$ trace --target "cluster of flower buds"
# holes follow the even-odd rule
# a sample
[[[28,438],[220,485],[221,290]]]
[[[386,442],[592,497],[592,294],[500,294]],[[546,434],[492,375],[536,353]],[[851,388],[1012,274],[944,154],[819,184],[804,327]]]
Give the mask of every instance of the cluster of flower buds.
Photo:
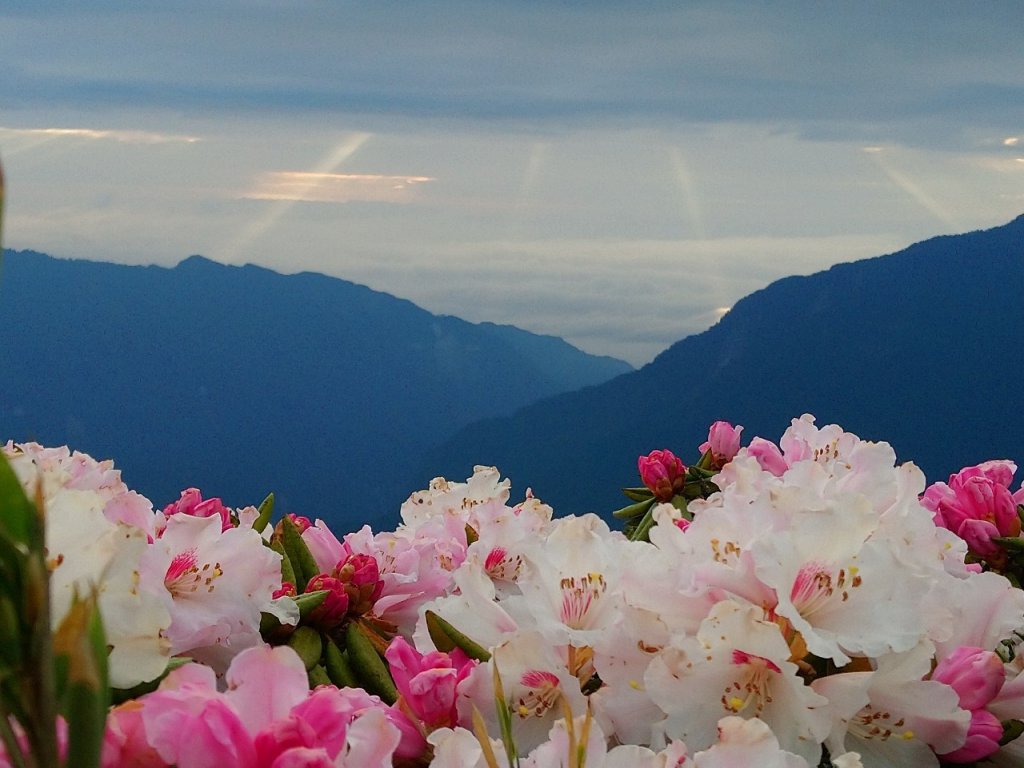
[[[691,518],[687,508],[689,500],[705,498],[719,489],[710,478],[732,460],[740,449],[740,437],[743,427],[717,420],[710,428],[708,438],[700,447],[700,459],[688,468],[672,451],[665,449],[654,450],[647,455],[638,457],[638,470],[643,486],[623,489],[624,494],[634,503],[612,513],[616,517],[625,520],[625,532],[634,540],[646,540],[653,522],[653,510],[658,503],[672,504],[681,514],[677,524],[684,528]]]

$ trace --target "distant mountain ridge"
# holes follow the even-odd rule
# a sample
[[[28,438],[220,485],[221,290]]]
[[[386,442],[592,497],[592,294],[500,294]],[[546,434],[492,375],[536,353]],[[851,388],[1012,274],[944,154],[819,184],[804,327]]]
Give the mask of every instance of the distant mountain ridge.
[[[864,438],[891,442],[901,461],[915,461],[933,482],[964,466],[992,458],[1011,458],[1024,464],[1024,362],[1019,355],[1024,334],[1024,220],[1022,216],[999,228],[926,240],[894,254],[840,265],[807,277],[786,277],[742,299],[711,329],[679,341],[644,368],[591,388],[546,399],[510,416],[470,425],[426,457],[425,469],[462,478],[472,462],[494,464],[518,486],[528,485],[560,514],[614,509],[625,501],[616,489],[637,483],[636,456],[656,448],[670,448],[690,463],[714,419],[745,425],[744,442],[757,435],[777,440],[791,419],[809,411],[820,425],[834,422]]]
[[[257,503],[272,489],[287,510],[325,518],[340,526],[395,518],[399,503],[413,490],[407,466],[420,464],[424,450],[473,420],[510,413],[545,396],[596,384],[633,369],[626,362],[588,355],[557,338],[534,335],[516,328],[434,315],[412,303],[354,283],[309,272],[286,276],[257,266],[226,266],[195,255],[170,269],[59,259],[30,251],[7,251],[0,275],[0,312],[6,322],[0,344],[0,438],[62,444],[115,460],[128,483],[160,505],[172,500],[189,484],[235,505]]]

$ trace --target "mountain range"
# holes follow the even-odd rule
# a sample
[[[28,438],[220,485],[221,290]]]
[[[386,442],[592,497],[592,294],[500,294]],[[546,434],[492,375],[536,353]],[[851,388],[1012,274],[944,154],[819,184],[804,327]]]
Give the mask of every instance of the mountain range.
[[[806,412],[870,439],[892,442],[900,460],[917,462],[932,482],[970,464],[997,457],[1024,461],[1023,363],[1019,352],[1024,324],[1024,215],[999,228],[926,240],[893,254],[835,266],[814,275],[783,278],[741,300],[708,331],[682,339],[638,371],[619,361],[586,355],[563,341],[512,328],[433,315],[411,303],[346,281],[310,273],[283,275],[256,266],[230,267],[192,256],[172,269],[57,259],[29,251],[7,252],[0,284],[0,310],[5,321],[0,350],[0,437],[69,445],[118,462],[127,483],[162,506],[191,484],[234,505],[257,503],[272,489],[284,509],[325,519],[342,531],[365,523],[393,526],[401,501],[436,475],[463,480],[476,464],[494,464],[512,480],[516,499],[529,487],[560,514],[610,511],[626,502],[617,489],[638,484],[636,456],[666,447],[692,462],[711,422],[721,419],[745,426],[744,442],[757,435],[777,440],[792,419]]]
[[[0,439],[35,440],[48,445],[66,444],[100,458],[113,457],[127,484],[161,506],[177,498],[179,491],[192,485],[235,506],[260,502],[266,493],[274,490],[280,509],[322,518],[339,527],[394,524],[401,501],[431,478],[410,482],[426,450],[477,419],[505,415],[544,397],[602,382],[633,368],[623,361],[585,354],[562,340],[510,327],[434,315],[407,301],[347,281],[311,273],[284,275],[257,266],[227,266],[193,255],[172,269],[61,259],[30,251],[7,251],[0,276],[0,313],[5,321],[0,343]]]
[[[1024,330],[1024,220],[1023,216],[990,230],[932,238],[894,254],[838,265],[814,275],[784,278],[742,299],[712,328],[677,342],[645,367],[582,391],[564,394],[527,406],[516,414],[469,425],[426,456],[423,468],[450,477],[465,477],[473,463],[495,464],[518,486],[528,485],[560,514],[611,510],[628,503],[617,489],[638,484],[636,456],[669,447],[687,463],[695,461],[710,424],[720,418],[744,426],[744,444],[757,434],[776,441],[793,418],[809,412],[820,425],[835,423],[863,438],[891,442],[900,461],[914,461],[933,483],[962,467],[998,457],[1024,462],[1024,362],[1020,353]]]

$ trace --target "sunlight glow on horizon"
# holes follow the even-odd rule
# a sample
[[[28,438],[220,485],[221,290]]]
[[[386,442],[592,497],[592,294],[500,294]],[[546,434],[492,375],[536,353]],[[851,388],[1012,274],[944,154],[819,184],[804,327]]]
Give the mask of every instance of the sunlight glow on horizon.
[[[320,172],[284,171],[264,174],[255,190],[245,193],[243,197],[250,199],[340,203],[355,201],[400,202],[408,198],[408,191],[417,185],[436,180],[432,177],[424,176],[365,174],[344,174]]]

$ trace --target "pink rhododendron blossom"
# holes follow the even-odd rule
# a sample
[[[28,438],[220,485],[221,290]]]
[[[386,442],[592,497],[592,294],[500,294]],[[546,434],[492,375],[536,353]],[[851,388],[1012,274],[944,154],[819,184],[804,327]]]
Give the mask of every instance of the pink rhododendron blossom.
[[[390,644],[385,655],[392,675],[401,697],[400,703],[430,730],[442,727],[453,727],[458,724],[457,701],[457,687],[468,675],[476,663],[457,648],[450,653],[434,652],[422,655],[406,642],[404,638],[398,636]]]
[[[152,591],[160,593],[172,620],[165,634],[171,645],[172,654],[207,652],[211,656],[203,658],[223,669],[238,651],[261,642],[258,630],[261,610],[268,607],[275,591],[281,587],[280,556],[264,544],[262,536],[250,528],[222,529],[220,517],[203,518],[180,514],[168,517],[166,529],[141,557],[139,565],[141,584]]]
[[[702,454],[710,451],[712,467],[719,469],[734,458],[740,449],[742,426],[735,426],[725,421],[715,421],[710,428],[708,440],[701,445],[699,449]]]
[[[642,481],[658,500],[668,502],[677,494],[682,492],[685,479],[686,467],[670,450],[656,450],[645,456],[638,457],[638,470]]]
[[[189,488],[182,491],[178,500],[166,506],[163,511],[164,515],[168,517],[175,515],[187,515],[200,518],[219,517],[223,531],[233,526],[230,510],[223,504],[220,498],[203,498],[198,488]]]
[[[935,483],[927,489],[921,499],[921,504],[935,513],[935,523],[949,529],[965,540],[972,551],[985,558],[1003,557],[1002,548],[991,540],[996,537],[1015,537],[1021,534],[1021,521],[1017,513],[1017,502],[1009,488],[1016,465],[1008,461],[990,461],[976,466],[966,468],[950,477],[948,483]]]

